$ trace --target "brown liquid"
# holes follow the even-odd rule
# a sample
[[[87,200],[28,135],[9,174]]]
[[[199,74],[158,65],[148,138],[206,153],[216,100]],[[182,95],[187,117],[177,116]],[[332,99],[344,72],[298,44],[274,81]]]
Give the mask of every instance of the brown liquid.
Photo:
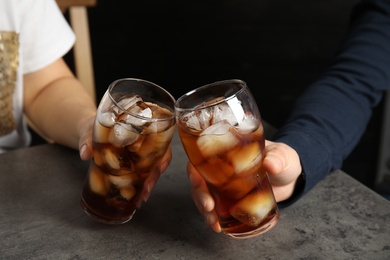
[[[209,136],[212,140],[207,137],[201,135],[201,131],[193,131],[189,130],[185,123],[179,122],[178,127],[178,131],[185,150],[190,160],[206,182],[210,193],[215,201],[215,209],[219,218],[219,222],[223,232],[235,237],[247,237],[262,233],[274,226],[278,218],[278,210],[267,175],[261,167],[262,155],[264,147],[264,138],[262,126],[252,133],[244,134],[240,134],[232,126],[228,133],[220,136]],[[203,137],[205,141],[198,140]]]
[[[174,119],[165,125],[166,129],[154,131],[155,128],[144,126],[141,131],[138,127],[136,135],[130,132],[136,130],[131,128],[125,130],[121,129],[121,134],[131,137],[118,141],[113,138],[114,127],[107,127],[103,125],[96,118],[94,127],[93,140],[94,157],[91,162],[87,178],[82,191],[82,206],[87,214],[98,221],[115,224],[124,223],[130,220],[136,210],[141,205],[143,185],[148,178],[153,178],[152,173],[157,162],[161,159],[168,147],[172,138],[174,130]],[[160,111],[158,106],[149,104],[156,113],[166,113],[168,117],[168,111],[162,109]],[[117,122],[121,120],[123,114],[116,118]],[[136,136],[135,140],[128,141],[132,136]]]

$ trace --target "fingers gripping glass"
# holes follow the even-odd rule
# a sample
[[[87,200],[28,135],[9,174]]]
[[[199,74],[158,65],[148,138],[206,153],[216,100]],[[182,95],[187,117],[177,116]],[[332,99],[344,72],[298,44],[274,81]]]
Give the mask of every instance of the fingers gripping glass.
[[[99,104],[93,130],[93,157],[82,192],[81,200],[84,211],[93,218],[101,222],[112,224],[120,224],[129,221],[135,212],[141,205],[144,193],[144,184],[157,180],[159,176],[158,163],[169,147],[175,128],[174,104],[175,100],[166,90],[153,83],[138,79],[120,79],[111,84]]]
[[[194,90],[184,95],[177,100],[175,106],[178,129],[181,141],[190,161],[205,181],[214,201],[219,223],[224,233],[235,238],[243,238],[252,237],[270,230],[278,221],[279,213],[268,177],[262,166],[262,161],[265,142],[262,121],[257,105],[245,82],[238,80],[226,80],[207,85]]]

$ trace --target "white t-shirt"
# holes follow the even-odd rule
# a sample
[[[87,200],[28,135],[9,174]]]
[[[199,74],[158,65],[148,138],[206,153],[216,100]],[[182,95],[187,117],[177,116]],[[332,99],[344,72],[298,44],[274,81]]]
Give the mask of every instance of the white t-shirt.
[[[16,130],[7,135],[0,137],[0,152],[20,147],[25,147],[29,145],[31,140],[23,115],[23,74],[36,71],[50,64],[67,53],[72,47],[76,37],[62,14],[54,0],[0,0],[0,32],[16,32],[19,36],[19,66],[17,70],[17,80],[13,97],[13,108],[14,118],[16,122]]]

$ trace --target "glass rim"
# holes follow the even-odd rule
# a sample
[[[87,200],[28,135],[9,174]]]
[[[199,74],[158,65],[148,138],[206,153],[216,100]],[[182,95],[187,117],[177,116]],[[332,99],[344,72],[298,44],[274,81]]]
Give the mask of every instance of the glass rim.
[[[238,79],[229,79],[227,80],[215,81],[215,82],[204,85],[194,89],[184,94],[177,99],[174,106],[177,111],[181,112],[192,111],[196,111],[212,107],[232,99],[242,92],[247,88],[247,85],[245,81]],[[242,87],[231,95],[227,96],[222,99],[207,105],[205,104],[201,105],[202,103],[199,104],[193,107],[181,107],[180,108],[179,103],[190,96],[195,93],[203,90],[210,87],[227,83],[233,83],[231,82],[241,83]]]
[[[125,113],[132,116],[142,120],[153,122],[174,120],[175,118],[175,110],[174,112],[176,100],[175,99],[167,90],[157,84],[147,80],[136,78],[121,78],[116,80],[111,83],[110,84],[108,88],[108,95],[113,104]],[[173,104],[173,108],[172,115],[168,117],[162,118],[153,118],[145,117],[141,115],[130,112],[126,110],[120,105],[118,103],[111,94],[111,90],[119,83],[124,81],[139,82],[141,82],[146,83],[155,87],[156,87],[164,92],[171,100]],[[157,106],[161,107],[160,105]]]

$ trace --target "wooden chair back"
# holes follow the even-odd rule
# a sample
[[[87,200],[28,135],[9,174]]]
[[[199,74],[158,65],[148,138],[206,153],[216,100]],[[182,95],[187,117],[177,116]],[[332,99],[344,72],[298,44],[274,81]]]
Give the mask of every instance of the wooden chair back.
[[[95,6],[97,1],[95,0],[55,0],[63,13],[69,12],[69,22],[76,36],[76,41],[73,49],[74,53],[75,71],[77,77],[85,87],[95,102],[96,98],[96,92],[95,88],[93,64],[91,44],[87,8]]]

